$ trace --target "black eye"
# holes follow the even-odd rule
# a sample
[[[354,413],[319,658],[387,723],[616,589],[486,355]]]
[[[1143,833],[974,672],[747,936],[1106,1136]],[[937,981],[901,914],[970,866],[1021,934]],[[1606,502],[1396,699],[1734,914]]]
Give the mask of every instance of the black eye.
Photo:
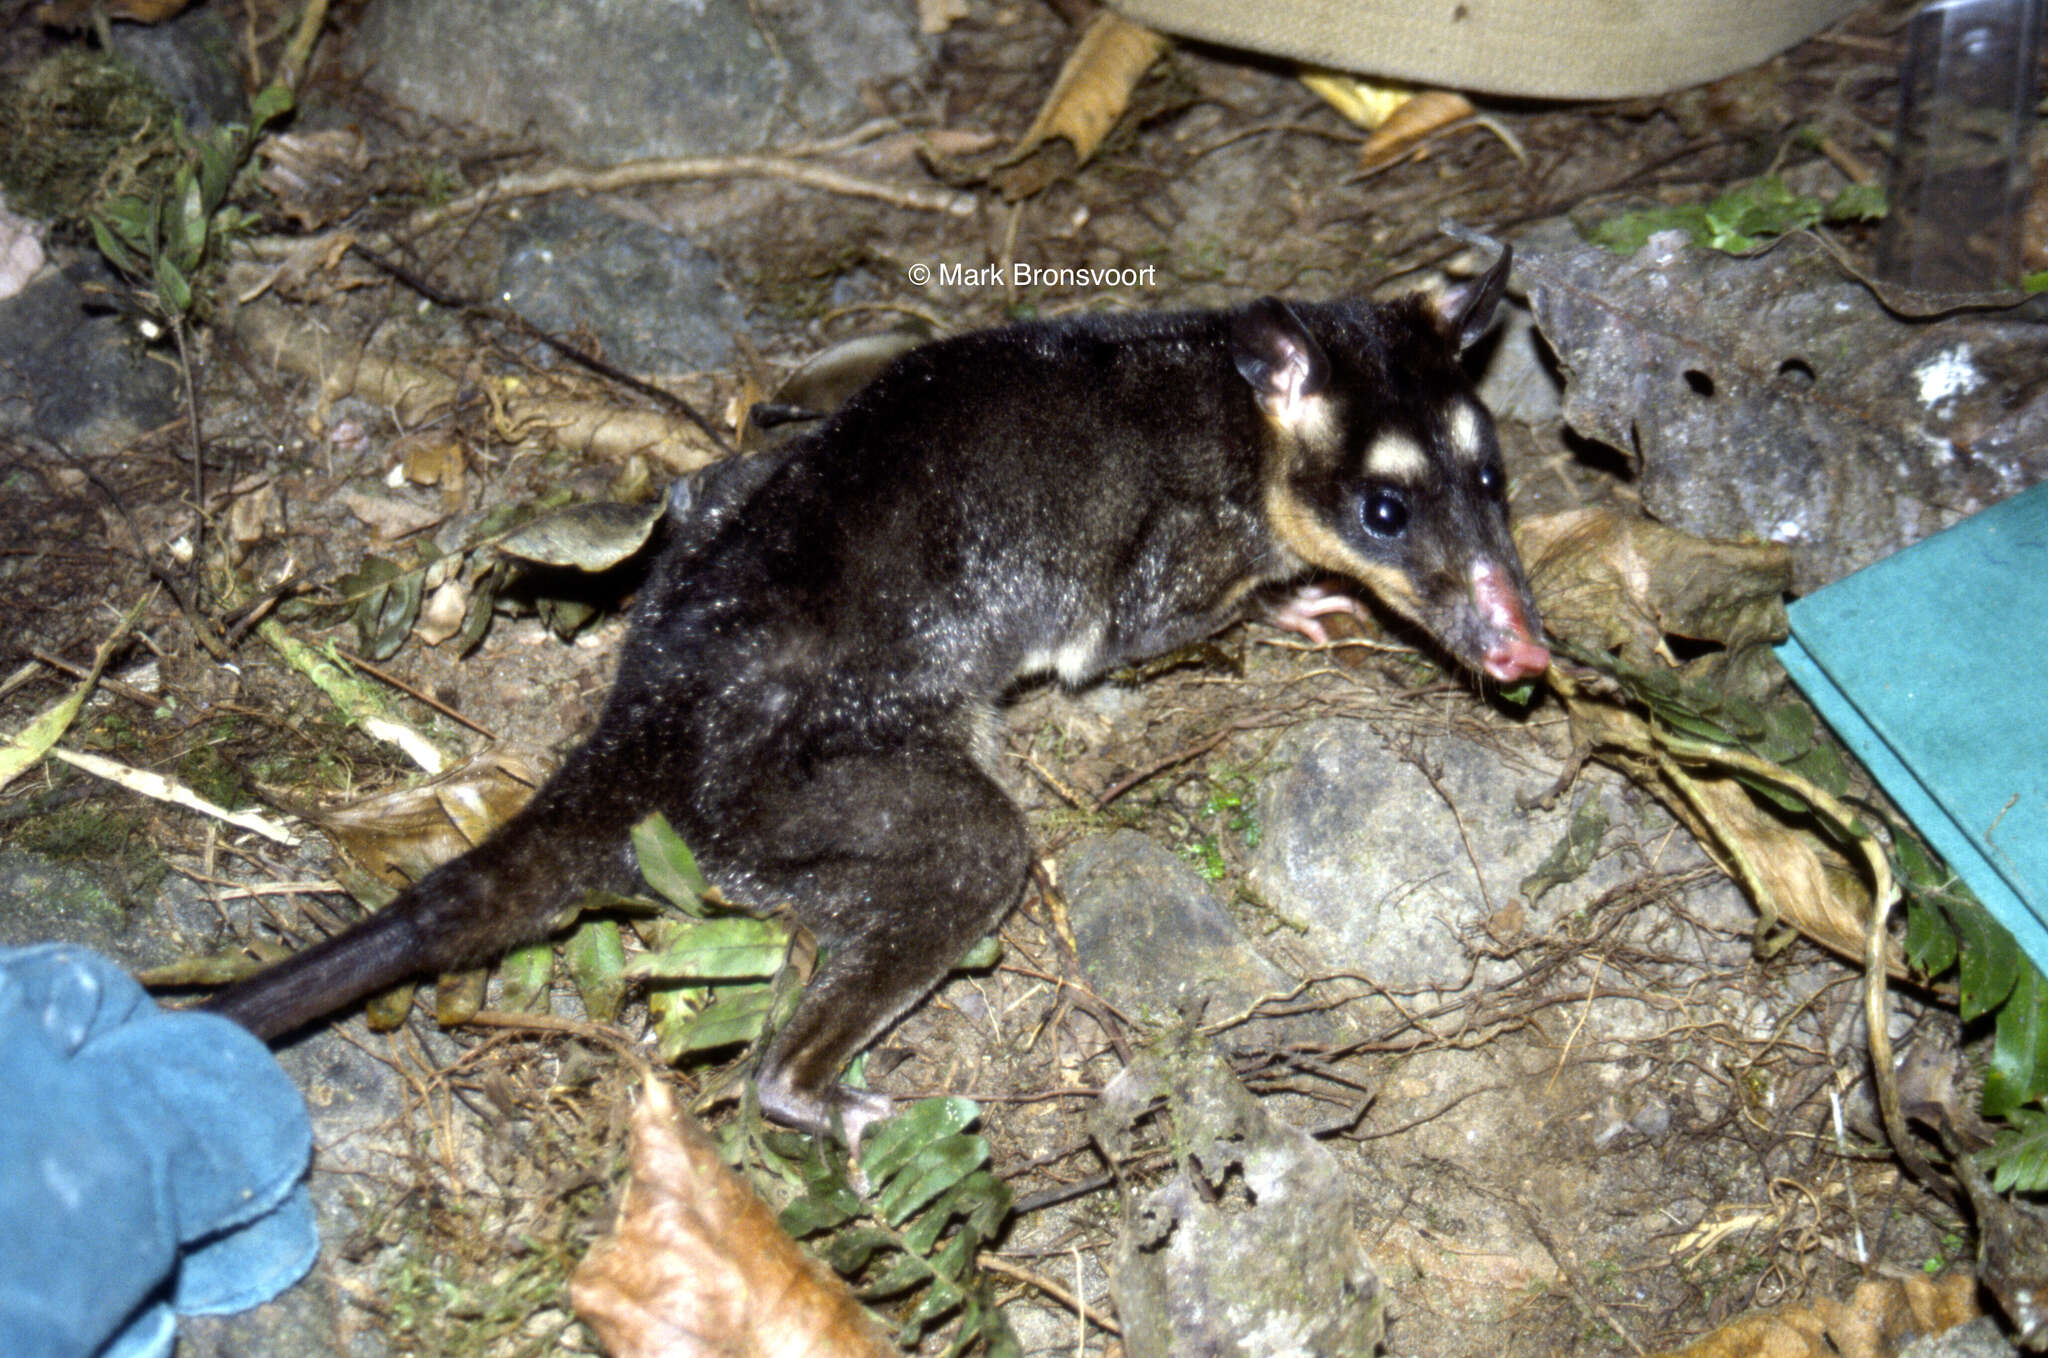
[[[1408,523],[1409,511],[1404,499],[1397,491],[1382,487],[1367,492],[1360,506],[1361,522],[1368,531],[1378,536],[1391,537],[1399,535]]]
[[[1482,491],[1489,496],[1496,496],[1502,493],[1505,487],[1504,475],[1498,467],[1490,464],[1480,466],[1478,473],[1478,483]]]

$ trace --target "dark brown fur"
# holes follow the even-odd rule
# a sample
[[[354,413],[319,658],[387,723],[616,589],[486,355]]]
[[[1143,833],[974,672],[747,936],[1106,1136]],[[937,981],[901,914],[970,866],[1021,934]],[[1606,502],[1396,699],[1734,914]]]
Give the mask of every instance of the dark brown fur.
[[[373,919],[213,998],[210,1005],[266,1036],[284,1032],[409,976],[467,968],[550,931],[590,886],[632,884],[626,830],[649,812],[664,812],[729,899],[764,908],[786,903],[828,951],[794,1018],[766,1050],[758,1081],[764,1108],[783,1121],[821,1132],[840,1114],[854,1134],[887,1103],[835,1084],[843,1065],[932,985],[1019,897],[1030,859],[1022,817],[979,762],[990,710],[1022,675],[1050,669],[1070,683],[1198,639],[1235,619],[1254,589],[1333,569],[1374,584],[1468,665],[1532,672],[1542,654],[1510,540],[1490,425],[1476,456],[1447,446],[1446,412],[1472,398],[1457,352],[1484,327],[1505,276],[1506,262],[1447,304],[1351,302],[1029,324],[936,342],[900,358],[820,428],[771,461],[724,472],[677,515],[638,602],[614,689],[596,729],[524,811],[484,845],[431,873]],[[1428,472],[1388,492],[1362,466],[1369,444],[1390,430],[1427,451]],[[1404,531],[1377,535],[1360,518],[1367,495],[1400,494]],[[1469,562],[1500,562],[1514,598],[1472,599]]]

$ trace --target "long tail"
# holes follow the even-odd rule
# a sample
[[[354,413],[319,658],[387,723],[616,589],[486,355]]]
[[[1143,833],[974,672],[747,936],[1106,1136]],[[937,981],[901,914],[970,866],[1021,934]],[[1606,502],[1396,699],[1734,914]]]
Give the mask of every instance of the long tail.
[[[212,996],[201,1008],[230,1017],[263,1039],[281,1035],[410,978],[477,967],[513,947],[544,937],[563,922],[590,888],[624,886],[632,879],[626,834],[642,812],[642,791],[596,776],[590,746],[584,746],[514,819],[478,848],[435,869],[366,920]]]

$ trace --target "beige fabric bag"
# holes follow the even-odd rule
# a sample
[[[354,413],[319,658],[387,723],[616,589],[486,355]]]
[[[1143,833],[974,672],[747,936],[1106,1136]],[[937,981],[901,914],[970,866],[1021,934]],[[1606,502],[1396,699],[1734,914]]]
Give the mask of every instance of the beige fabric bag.
[[[1860,0],[1264,0],[1109,0],[1113,8],[1134,21],[1162,31],[1347,71],[1472,91],[1551,98],[1616,98],[1653,94],[1711,80],[1758,63],[1807,37],[1859,6]]]

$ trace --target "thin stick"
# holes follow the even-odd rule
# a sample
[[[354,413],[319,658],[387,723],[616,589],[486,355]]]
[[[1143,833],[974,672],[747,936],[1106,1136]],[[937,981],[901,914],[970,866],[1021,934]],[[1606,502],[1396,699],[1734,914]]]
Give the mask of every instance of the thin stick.
[[[918,185],[897,185],[868,179],[782,155],[749,155],[650,158],[597,169],[566,167],[506,176],[439,207],[416,212],[406,223],[405,234],[415,235],[468,216],[506,199],[544,196],[569,191],[600,193],[659,184],[728,178],[764,178],[777,179],[848,196],[869,198],[905,208],[965,216],[975,211],[976,199],[967,193]]]
[[[336,646],[336,653],[351,664],[390,686],[428,706],[490,740],[499,739],[493,731],[455,709],[357,655]]]
[[[990,1272],[1013,1279],[1041,1292],[1070,1309],[1086,1321],[1111,1334],[1121,1336],[1123,1332],[1116,1321],[1091,1307],[1071,1291],[1041,1274],[1011,1263],[992,1253],[985,1252],[976,1259],[977,1266]]]
[[[141,795],[189,809],[261,835],[287,847],[297,846],[300,840],[264,816],[251,812],[232,812],[213,803],[183,785],[151,771],[138,769],[92,754],[54,747],[48,752],[51,756]]]

